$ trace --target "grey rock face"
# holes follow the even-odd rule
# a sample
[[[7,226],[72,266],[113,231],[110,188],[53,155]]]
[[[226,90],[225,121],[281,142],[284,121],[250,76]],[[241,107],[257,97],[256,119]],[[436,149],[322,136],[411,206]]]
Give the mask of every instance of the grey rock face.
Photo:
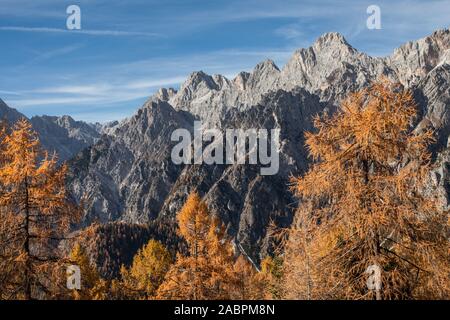
[[[164,101],[168,101],[173,97],[175,96],[177,92],[175,89],[171,88],[167,89],[166,88],[162,88],[158,90],[158,91],[154,96],[154,98]]]
[[[444,211],[450,210],[450,148],[447,148],[438,154],[435,164],[435,167],[431,174],[431,186],[429,192],[435,197]]]
[[[170,141],[171,133],[178,128],[190,128],[192,124],[191,117],[182,111],[176,111],[166,101],[149,102],[132,117],[115,128],[112,136],[104,135],[100,141],[95,145],[81,153],[69,163],[72,169],[71,182],[71,188],[76,199],[84,199],[86,206],[86,224],[96,220],[103,222],[119,219],[136,222],[145,222],[156,217],[164,200],[182,168],[173,164],[170,157],[172,148],[176,143]]]
[[[430,36],[416,41],[411,41],[395,50],[393,54],[384,61],[389,64],[396,74],[397,77],[400,82],[407,87],[412,87],[423,79],[434,68],[442,64],[450,63],[449,57],[450,49],[450,30],[446,29],[447,30],[439,30],[435,32]]]
[[[203,195],[210,206],[210,210],[221,218],[227,226],[229,233],[233,235],[250,256],[258,258],[255,254],[261,251],[265,252],[271,248],[271,241],[266,235],[268,224],[273,221],[280,225],[288,226],[292,218],[295,200],[287,190],[290,174],[296,174],[305,170],[307,163],[307,153],[304,147],[303,131],[297,129],[312,130],[312,117],[324,109],[324,105],[319,101],[319,97],[311,94],[303,89],[298,88],[289,93],[281,90],[272,93],[263,98],[260,104],[243,111],[232,109],[226,114],[227,123],[222,124],[224,128],[263,128],[270,129],[277,128],[281,129],[280,171],[278,175],[270,176],[260,176],[260,165],[250,165],[188,166],[184,168],[174,185],[161,210],[161,215],[174,216],[186,199],[189,190],[198,190]]]
[[[95,126],[80,121],[76,121],[68,116],[57,117],[43,116],[37,116],[30,119],[34,129],[38,132],[42,144],[45,149],[51,153],[55,152],[61,161],[65,161],[70,159],[80,151],[92,145],[100,138],[100,134]]]
[[[446,63],[439,65],[430,71],[418,84],[415,88],[415,98],[419,105],[420,106],[423,117],[418,126],[419,129],[429,128],[435,130],[437,142],[433,149],[438,150],[447,147],[447,140],[450,134],[450,112],[449,108],[450,104],[450,65]]]

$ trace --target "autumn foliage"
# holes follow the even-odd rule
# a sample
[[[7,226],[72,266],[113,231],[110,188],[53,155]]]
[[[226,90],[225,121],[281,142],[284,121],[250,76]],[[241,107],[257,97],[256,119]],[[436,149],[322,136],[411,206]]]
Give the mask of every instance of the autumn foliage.
[[[13,299],[27,299],[48,298],[57,296],[60,290],[58,280],[63,264],[63,259],[57,254],[56,245],[69,231],[70,224],[79,218],[79,211],[75,209],[67,199],[65,184],[66,167],[57,165],[56,157],[51,157],[41,150],[39,139],[27,120],[19,120],[9,133],[6,129],[1,131],[0,196],[0,268],[1,272],[0,285],[0,298]]]
[[[106,281],[101,278],[97,270],[96,266],[92,264],[84,248],[78,243],[77,243],[71,251],[69,258],[70,263],[79,267],[80,269],[80,274],[81,288],[76,290],[71,290],[71,296],[67,297],[77,300],[106,300],[108,297],[108,285]]]
[[[136,299],[150,299],[154,297],[157,290],[161,284],[172,263],[172,255],[162,243],[151,239],[135,256],[132,265],[128,270],[124,265],[121,269],[121,275],[122,281],[119,285],[123,293],[127,299],[133,298]]]
[[[187,299],[191,300],[214,299],[250,299],[260,298],[262,294],[259,290],[261,289],[260,281],[257,280],[254,268],[242,257],[236,260],[234,250],[222,224],[209,213],[206,203],[202,201],[198,193],[192,192],[177,217],[180,235],[187,241],[189,249],[189,256],[184,256],[178,253],[176,261],[167,274],[164,282],[158,289],[157,299]]]
[[[306,134],[306,143],[314,163],[303,177],[294,179],[292,188],[302,201],[285,247],[285,274],[284,285],[286,297],[297,299],[410,299],[449,298],[449,280],[448,213],[441,210],[429,191],[429,175],[432,168],[428,147],[432,139],[432,132],[412,132],[412,126],[416,112],[416,106],[411,93],[385,80],[373,84],[369,89],[353,94],[341,104],[340,110],[332,116],[317,117],[314,122],[317,131]],[[381,269],[381,290],[369,290],[366,283],[370,275],[365,270],[374,265]]]

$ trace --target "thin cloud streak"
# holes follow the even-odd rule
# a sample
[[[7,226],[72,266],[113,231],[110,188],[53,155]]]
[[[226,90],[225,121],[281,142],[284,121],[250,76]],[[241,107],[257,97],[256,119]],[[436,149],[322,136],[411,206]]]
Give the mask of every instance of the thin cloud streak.
[[[294,51],[293,49],[279,50],[270,48],[263,50],[228,49],[198,54],[143,60],[128,63],[109,66],[105,69],[101,68],[95,72],[100,77],[87,84],[85,80],[88,75],[79,75],[78,79],[73,79],[69,85],[41,87],[19,91],[20,97],[12,97],[4,100],[12,106],[23,110],[39,106],[80,106],[117,104],[116,103],[143,100],[148,98],[161,87],[171,87],[178,88],[187,78],[190,73],[201,69],[212,74],[219,73],[230,79],[242,71],[251,71],[257,63],[267,58],[278,60],[283,62],[289,58]],[[153,74],[149,76],[146,70],[150,70]],[[236,57],[242,58],[236,61]]]
[[[21,95],[31,97],[22,99],[11,99],[6,102],[13,106],[22,108],[46,105],[89,105],[93,104],[102,105],[121,102],[131,101],[139,99],[147,98],[157,89],[163,86],[172,85],[179,85],[186,77],[174,77],[174,78],[133,81],[128,83],[106,84],[97,84],[73,86],[63,86],[57,87],[36,89],[31,91],[22,92]]]
[[[22,95],[21,93],[12,91],[0,90],[0,94],[11,95],[18,96]]]
[[[38,27],[32,27],[10,26],[4,26],[0,27],[0,31],[26,32],[47,33],[56,33],[75,34],[79,34],[97,36],[131,36],[154,37],[160,37],[161,35],[156,33],[142,32],[123,31],[117,30],[71,30],[58,28]]]

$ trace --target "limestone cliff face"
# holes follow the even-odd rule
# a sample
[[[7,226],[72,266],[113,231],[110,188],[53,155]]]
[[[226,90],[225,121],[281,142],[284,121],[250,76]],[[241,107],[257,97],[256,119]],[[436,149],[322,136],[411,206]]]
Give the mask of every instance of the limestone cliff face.
[[[446,29],[447,30],[438,30],[428,37],[415,41],[408,42],[408,43],[395,50],[393,54],[385,60],[391,67],[394,71],[399,81],[404,85],[410,87],[416,85],[424,78],[435,68],[442,65],[450,63],[450,30]]]
[[[172,186],[183,168],[174,164],[171,160],[171,151],[175,143],[170,141],[171,133],[178,128],[184,128],[191,129],[193,122],[192,116],[182,111],[177,111],[166,102],[160,100],[156,102],[149,102],[132,117],[111,129],[108,135],[104,135],[99,142],[77,155],[69,164],[72,170],[71,188],[76,199],[83,199],[86,211],[85,224],[95,221],[105,222],[119,219],[134,222],[145,222],[156,218],[164,201],[168,195]]]
[[[34,128],[38,133],[43,147],[51,153],[56,152],[56,153],[61,161],[65,161],[70,159],[75,155],[84,149],[92,145],[99,140],[101,135],[96,127],[81,121],[76,121],[69,116],[56,117],[46,116],[37,116],[30,119],[30,121]]]

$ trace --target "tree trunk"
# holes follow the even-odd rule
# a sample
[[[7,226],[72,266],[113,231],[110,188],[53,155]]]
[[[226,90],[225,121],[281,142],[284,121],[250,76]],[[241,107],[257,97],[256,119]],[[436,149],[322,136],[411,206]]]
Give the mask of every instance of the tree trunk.
[[[31,267],[30,260],[30,217],[29,194],[28,178],[26,175],[24,184],[25,192],[25,235],[24,250],[26,254],[25,271],[25,300],[31,300],[31,290],[30,271]]]

